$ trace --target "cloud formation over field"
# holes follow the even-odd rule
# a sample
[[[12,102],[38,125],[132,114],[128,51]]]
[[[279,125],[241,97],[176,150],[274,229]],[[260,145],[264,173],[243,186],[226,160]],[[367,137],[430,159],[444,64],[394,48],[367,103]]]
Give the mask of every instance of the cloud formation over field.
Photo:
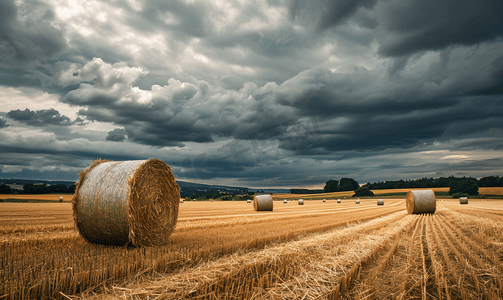
[[[250,186],[320,186],[330,178],[351,177],[361,182],[417,177],[502,175],[503,130],[503,4],[499,1],[410,1],[348,0],[211,2],[203,1],[94,1],[84,5],[51,0],[34,2],[9,0],[0,4],[0,96],[6,105],[0,109],[0,163],[3,167],[1,177],[27,176],[45,178],[67,177],[97,158],[130,159],[161,158],[172,166],[176,176],[182,179]]]

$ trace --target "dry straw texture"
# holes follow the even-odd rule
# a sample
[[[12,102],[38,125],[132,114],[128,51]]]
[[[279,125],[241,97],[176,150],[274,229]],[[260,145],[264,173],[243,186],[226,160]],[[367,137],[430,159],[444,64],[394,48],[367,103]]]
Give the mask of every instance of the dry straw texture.
[[[461,197],[459,198],[460,204],[468,204],[468,198],[466,197]]]
[[[254,202],[253,200],[254,209],[257,211],[273,211],[273,201],[271,196],[267,194],[268,195],[260,195],[254,196]]]
[[[110,161],[97,160],[88,168],[79,173],[80,177],[73,200],[74,221],[81,235],[89,242],[102,244],[143,246],[162,245],[166,244],[176,225],[180,200],[179,188],[169,166],[160,160],[156,159],[114,162]]]
[[[384,199],[378,199],[377,201],[377,205],[384,205]]]
[[[406,203],[407,212],[410,214],[435,213],[436,209],[436,199],[433,190],[412,190],[407,192]]]

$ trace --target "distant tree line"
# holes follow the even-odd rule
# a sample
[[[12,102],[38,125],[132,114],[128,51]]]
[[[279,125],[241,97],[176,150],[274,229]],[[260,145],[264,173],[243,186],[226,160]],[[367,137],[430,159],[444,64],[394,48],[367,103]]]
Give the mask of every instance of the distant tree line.
[[[290,191],[291,194],[315,194],[322,193],[326,192],[324,190],[314,189],[295,188],[294,188],[291,188]]]
[[[222,192],[218,193],[208,193],[203,195],[194,193],[186,198],[187,199],[195,200],[197,201],[201,201],[213,199],[214,200],[231,201],[235,201],[252,200],[254,197],[254,192],[248,192],[244,195],[230,194],[225,192]]]
[[[9,185],[5,184],[0,185],[0,194],[11,194],[15,193],[30,194],[39,194],[62,193],[74,193],[76,186],[74,185],[68,186],[64,184],[49,185],[45,184],[30,184],[32,183],[23,185],[23,190],[19,191],[12,189]]]
[[[491,176],[480,178],[478,181],[476,178],[468,177],[462,177],[448,176],[450,177],[428,178],[424,178],[409,180],[403,180],[403,179],[392,181],[381,181],[372,183],[368,183],[363,186],[373,190],[380,189],[389,189],[412,188],[425,188],[448,187],[452,187],[458,184],[463,181],[473,182],[479,187],[503,187],[503,178],[498,176]]]

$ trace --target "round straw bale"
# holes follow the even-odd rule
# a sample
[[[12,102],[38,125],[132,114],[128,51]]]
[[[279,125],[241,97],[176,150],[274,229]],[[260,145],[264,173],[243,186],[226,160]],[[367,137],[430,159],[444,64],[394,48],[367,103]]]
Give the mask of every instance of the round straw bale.
[[[299,205],[304,205],[304,203],[303,199],[299,199],[298,202]]]
[[[326,199],[323,199],[323,202],[326,202]]]
[[[360,199],[358,198],[355,202],[356,204],[360,204]]]
[[[384,205],[384,200],[382,199],[378,199],[377,201],[377,205]]]
[[[256,211],[273,211],[273,201],[271,195],[267,194],[263,194],[265,195],[260,195],[254,196],[253,206]]]
[[[283,203],[286,204],[288,203],[287,199],[284,199]]]
[[[337,199],[337,203],[341,203],[341,199]]]
[[[434,192],[431,190],[411,190],[407,192],[406,203],[407,212],[410,214],[435,213],[436,209],[436,200]]]
[[[123,161],[116,162],[97,160],[88,168],[79,173],[80,177],[73,199],[73,210],[76,227],[82,236],[89,242],[102,244],[143,246],[162,245],[166,244],[176,225],[180,200],[180,190],[169,166],[157,158],[147,160]]]
[[[247,203],[251,203],[252,202],[249,198],[249,200],[247,200]]]
[[[60,195],[59,200],[60,203],[63,202],[63,197],[61,196]]]
[[[180,203],[184,203],[184,199],[182,197],[180,200]]]
[[[468,204],[468,198],[466,197],[461,197],[459,198],[460,204]]]

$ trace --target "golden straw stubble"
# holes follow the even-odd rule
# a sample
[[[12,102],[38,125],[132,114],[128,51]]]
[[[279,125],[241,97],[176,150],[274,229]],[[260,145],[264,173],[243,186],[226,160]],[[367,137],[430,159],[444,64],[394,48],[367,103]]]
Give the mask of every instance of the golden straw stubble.
[[[100,244],[145,246],[160,245],[166,244],[177,222],[180,197],[179,188],[169,166],[160,160],[156,159],[115,162],[109,161],[97,161],[89,168],[80,173],[81,177],[76,190],[73,200],[74,219],[79,232],[87,241]]]

